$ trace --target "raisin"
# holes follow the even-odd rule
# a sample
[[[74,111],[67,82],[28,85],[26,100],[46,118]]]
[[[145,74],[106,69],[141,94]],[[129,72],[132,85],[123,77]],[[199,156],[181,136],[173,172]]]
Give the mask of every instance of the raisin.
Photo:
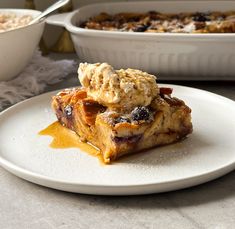
[[[196,21],[194,24],[196,29],[197,30],[205,28],[206,24],[205,22],[200,22]]]
[[[147,30],[148,26],[149,25],[140,25],[136,26],[133,30],[135,32],[143,32]]]
[[[134,144],[136,143],[141,139],[142,135],[143,134],[138,134],[140,135],[135,135],[123,137],[120,137],[116,136],[113,138],[111,139],[117,144]]]
[[[134,121],[147,120],[150,118],[150,110],[146,107],[137,107],[131,112],[131,116]]]
[[[120,116],[121,117],[116,118],[115,120],[115,124],[120,123],[126,123],[124,122],[130,123],[130,119],[129,118]]]
[[[150,11],[147,13],[152,14],[160,14],[158,12],[154,11]]]
[[[68,115],[68,117],[72,115],[72,106],[68,105],[64,108],[64,111],[66,115],[67,117]]]
[[[161,18],[158,16],[160,16],[159,12],[153,11],[149,11],[148,14],[151,20],[157,20]]]
[[[199,13],[197,13],[193,16],[193,20],[198,22],[202,22],[209,21],[211,20],[209,16],[207,14],[198,12]]]
[[[162,87],[160,89],[160,94],[164,95],[165,93],[167,95],[171,95],[173,90],[172,88]]]

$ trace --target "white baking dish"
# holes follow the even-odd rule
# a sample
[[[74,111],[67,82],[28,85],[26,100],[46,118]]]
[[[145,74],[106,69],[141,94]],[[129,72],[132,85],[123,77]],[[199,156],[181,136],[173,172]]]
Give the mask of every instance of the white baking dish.
[[[75,47],[77,53],[81,61],[92,62],[107,62],[111,64],[116,68],[126,68],[128,67],[141,69],[148,72],[160,75],[159,79],[216,80],[235,80],[235,34],[174,34],[166,33],[162,34],[107,31],[90,30],[77,27],[79,23],[101,12],[105,12],[113,14],[120,12],[146,12],[150,10],[155,10],[161,12],[168,12],[175,13],[179,12],[212,11],[220,11],[235,10],[235,1],[157,1],[151,2],[135,2],[105,3],[89,5],[81,8],[69,14],[56,15],[52,16],[47,19],[48,23],[65,27],[71,34]]]

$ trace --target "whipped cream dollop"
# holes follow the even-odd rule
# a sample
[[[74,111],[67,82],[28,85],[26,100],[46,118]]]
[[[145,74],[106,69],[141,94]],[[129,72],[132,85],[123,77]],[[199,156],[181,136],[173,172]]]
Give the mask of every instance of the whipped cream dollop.
[[[151,102],[159,93],[159,89],[156,80],[155,76],[139,70],[131,69],[124,69],[116,70],[110,65],[106,63],[97,63],[93,64],[85,63],[81,63],[78,70],[78,76],[82,86],[86,88],[88,95],[101,104],[105,106],[110,106],[118,108],[124,107],[125,108],[132,108],[138,106],[148,106]]]

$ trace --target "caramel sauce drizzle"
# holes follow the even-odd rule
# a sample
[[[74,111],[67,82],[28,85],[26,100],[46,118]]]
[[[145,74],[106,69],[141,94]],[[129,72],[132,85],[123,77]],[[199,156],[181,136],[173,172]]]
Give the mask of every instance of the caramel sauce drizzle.
[[[40,135],[47,135],[52,137],[53,139],[49,146],[52,148],[58,149],[73,148],[78,148],[83,151],[89,154],[90,155],[97,157],[102,164],[104,163],[103,160],[100,150],[88,143],[82,142],[77,134],[71,130],[63,126],[57,121],[56,121],[38,133]]]

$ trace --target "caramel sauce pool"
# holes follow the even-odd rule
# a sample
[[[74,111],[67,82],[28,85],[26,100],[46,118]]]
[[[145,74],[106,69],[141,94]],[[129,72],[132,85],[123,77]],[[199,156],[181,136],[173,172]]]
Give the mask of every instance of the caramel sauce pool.
[[[87,143],[82,142],[77,134],[71,130],[63,126],[57,121],[56,121],[38,133],[40,135],[47,135],[52,137],[53,139],[49,146],[52,148],[58,149],[71,148],[78,148],[87,153],[90,155],[97,157],[102,164],[104,164],[101,153],[98,149],[91,145]]]

